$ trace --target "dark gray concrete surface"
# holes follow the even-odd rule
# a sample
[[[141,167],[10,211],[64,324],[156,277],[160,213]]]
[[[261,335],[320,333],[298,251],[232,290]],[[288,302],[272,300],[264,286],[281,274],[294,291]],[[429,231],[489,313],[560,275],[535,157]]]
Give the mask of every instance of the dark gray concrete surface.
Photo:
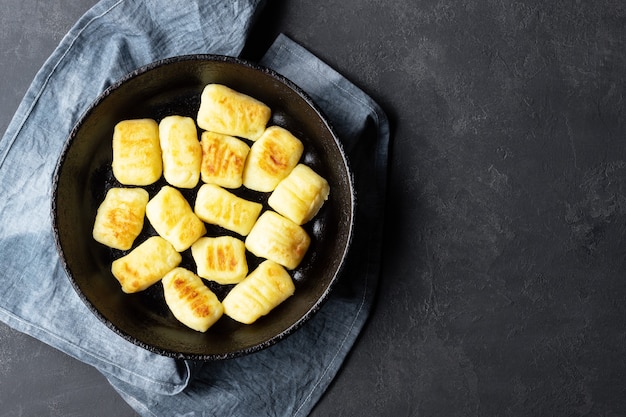
[[[245,54],[258,57],[278,32],[285,32],[368,92],[388,113],[393,129],[383,271],[374,312],[344,367],[312,414],[316,416],[626,416],[626,104],[624,100],[626,65],[626,3],[617,0],[579,1],[400,1],[291,1],[269,1]],[[96,371],[0,323],[0,417],[33,416],[135,416]],[[70,26],[94,1],[0,0],[0,131],[4,131],[32,77]]]

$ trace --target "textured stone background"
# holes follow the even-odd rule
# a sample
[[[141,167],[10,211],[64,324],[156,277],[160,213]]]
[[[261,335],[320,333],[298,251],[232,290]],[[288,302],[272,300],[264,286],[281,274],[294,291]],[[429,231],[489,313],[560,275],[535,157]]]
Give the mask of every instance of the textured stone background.
[[[624,92],[626,67],[626,3],[617,0],[581,1],[403,1],[293,1],[270,1],[254,33],[247,55],[257,58],[277,33],[284,32],[355,82],[383,106],[393,127],[383,271],[373,316],[336,380],[312,415],[317,416],[626,416],[626,277],[626,137]],[[135,416],[97,372],[0,323],[0,416]],[[67,30],[94,1],[0,0],[0,131],[4,130],[33,76]]]

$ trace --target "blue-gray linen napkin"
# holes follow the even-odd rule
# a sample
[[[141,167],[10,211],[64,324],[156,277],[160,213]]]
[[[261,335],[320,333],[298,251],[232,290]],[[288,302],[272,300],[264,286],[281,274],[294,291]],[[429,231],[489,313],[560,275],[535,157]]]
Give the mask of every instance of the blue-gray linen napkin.
[[[295,42],[281,34],[259,62],[281,73],[304,89],[329,117],[347,153],[355,179],[357,206],[354,238],[344,271],[329,300],[307,324],[280,343],[251,355],[219,362],[198,362],[178,360],[153,354],[123,339],[95,318],[75,293],[64,272],[55,248],[50,215],[50,202],[53,171],[64,142],[83,112],[108,86],[135,69],[156,60],[178,55],[208,53],[238,56],[242,50],[252,23],[265,2],[261,0],[103,0],[90,9],[71,29],[35,77],[0,143],[0,190],[4,197],[0,202],[0,255],[3,267],[0,276],[0,320],[98,369],[138,414],[150,416],[307,416],[340,368],[366,320],[372,306],[379,273],[389,131],[386,116],[371,98]]]

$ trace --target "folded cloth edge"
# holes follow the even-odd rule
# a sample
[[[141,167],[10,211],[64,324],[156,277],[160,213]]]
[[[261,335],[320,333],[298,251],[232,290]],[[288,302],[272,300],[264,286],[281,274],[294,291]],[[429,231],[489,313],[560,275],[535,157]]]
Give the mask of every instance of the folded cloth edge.
[[[76,23],[62,39],[59,44],[52,53],[46,60],[35,76],[24,97],[20,103],[12,119],[0,142],[0,166],[3,164],[10,148],[19,135],[23,127],[31,113],[36,106],[47,85],[56,69],[69,52],[76,41],[83,31],[87,29],[90,24],[108,13],[123,2],[125,0],[119,0],[109,7],[105,2],[99,2],[79,19]]]

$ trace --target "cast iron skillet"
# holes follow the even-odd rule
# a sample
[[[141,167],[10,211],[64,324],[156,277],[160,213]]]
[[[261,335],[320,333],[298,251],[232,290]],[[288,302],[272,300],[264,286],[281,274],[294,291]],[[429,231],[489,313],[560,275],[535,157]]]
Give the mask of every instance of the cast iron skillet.
[[[294,84],[271,70],[231,57],[211,55],[192,55],[162,60],[138,69],[107,89],[85,113],[71,133],[57,164],[53,180],[52,213],[56,243],[63,265],[74,288],[92,312],[109,327],[129,341],[157,354],[183,359],[212,360],[231,358],[254,352],[272,345],[293,332],[312,316],[326,299],[342,267],[352,236],[354,208],[353,184],[345,155],[327,120],[308,96]],[[306,151],[301,160],[327,179],[331,190],[329,198],[316,218],[304,226],[312,238],[312,243],[300,266],[291,273],[297,286],[295,294],[269,314],[251,325],[240,324],[224,316],[205,334],[186,328],[175,319],[165,303],[160,282],[137,294],[124,294],[110,271],[111,260],[128,253],[107,248],[92,239],[92,229],[96,211],[109,188],[119,186],[111,172],[113,126],[121,120],[150,117],[158,122],[167,115],[176,114],[195,118],[202,89],[207,83],[220,83],[265,102],[274,111],[270,123],[285,127],[302,140]],[[266,205],[268,194],[253,192],[242,187],[236,193]],[[133,247],[155,233],[146,219],[144,229]],[[189,250],[183,253],[183,266],[196,270]],[[152,198],[165,183],[163,179],[146,188]],[[222,299],[229,288],[207,283]],[[218,227],[207,225],[208,235],[229,234]],[[249,271],[261,261],[248,253]],[[183,191],[193,205],[196,190]]]

